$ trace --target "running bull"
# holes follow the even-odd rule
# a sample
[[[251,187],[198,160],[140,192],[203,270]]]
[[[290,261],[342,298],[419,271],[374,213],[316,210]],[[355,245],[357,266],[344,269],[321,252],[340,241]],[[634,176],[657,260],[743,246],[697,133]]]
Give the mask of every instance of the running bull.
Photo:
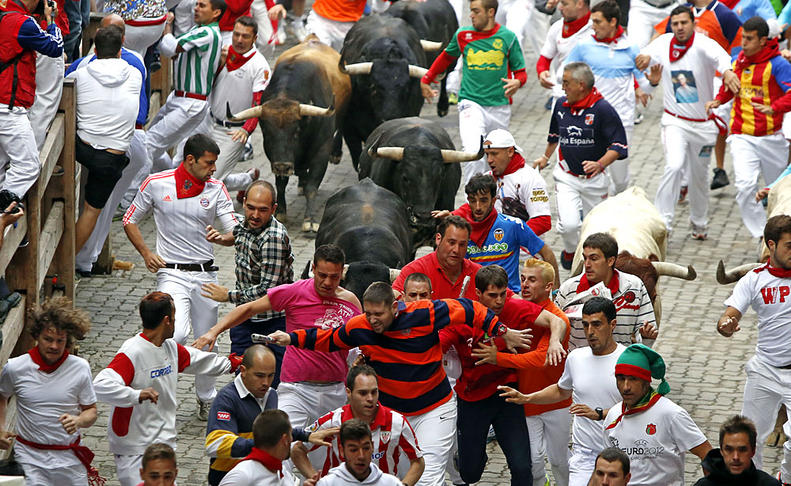
[[[270,83],[264,91],[260,105],[228,117],[235,121],[258,117],[264,140],[264,150],[271,164],[271,169],[276,178],[278,201],[277,218],[285,223],[287,210],[285,192],[289,176],[296,174],[299,178],[299,186],[307,201],[302,230],[316,232],[319,227],[317,216],[319,209],[316,202],[316,194],[332,154],[340,159],[340,137],[334,137],[341,117],[345,112],[351,92],[351,82],[348,75],[340,72],[338,65],[341,56],[330,47],[319,42],[315,36],[309,36],[305,41],[287,50],[278,58]]]
[[[362,301],[362,295],[370,284],[377,281],[391,281],[397,274],[389,269],[398,269],[414,258],[411,249],[411,235],[407,219],[406,207],[401,199],[390,191],[377,185],[371,179],[366,178],[333,194],[327,201],[315,243],[316,247],[326,244],[336,244],[345,251],[347,265],[345,269],[341,285],[352,292]],[[302,278],[307,277],[307,267]]]
[[[374,182],[400,196],[406,205],[410,226],[413,231],[413,247],[416,248],[433,240],[436,224],[431,215],[432,210],[453,210],[455,206],[455,196],[461,180],[461,169],[457,163],[481,159],[483,152],[482,146],[478,153],[468,153],[455,150],[452,140],[445,130],[435,122],[415,117],[387,121],[373,131],[366,142],[366,151],[361,155],[359,173],[360,178],[370,177]]]
[[[657,325],[661,317],[661,301],[657,292],[657,283],[660,276],[669,276],[693,281],[697,275],[692,265],[685,267],[673,263],[665,262],[667,243],[667,229],[657,209],[647,198],[644,189],[637,187],[631,187],[625,191],[600,203],[591,210],[582,222],[580,239],[572,265],[572,275],[578,275],[583,270],[582,244],[589,235],[601,232],[611,234],[618,243],[619,253],[615,266],[618,270],[638,276],[643,282],[654,307]]]

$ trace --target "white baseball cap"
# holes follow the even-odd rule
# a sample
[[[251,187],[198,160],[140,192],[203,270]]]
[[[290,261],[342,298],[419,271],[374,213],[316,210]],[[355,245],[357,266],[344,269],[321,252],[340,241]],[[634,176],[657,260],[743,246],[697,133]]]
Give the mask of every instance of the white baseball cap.
[[[502,129],[494,129],[486,137],[484,143],[483,141],[484,148],[507,148],[514,147],[515,151],[522,153],[522,149],[516,144],[512,135],[509,131]]]

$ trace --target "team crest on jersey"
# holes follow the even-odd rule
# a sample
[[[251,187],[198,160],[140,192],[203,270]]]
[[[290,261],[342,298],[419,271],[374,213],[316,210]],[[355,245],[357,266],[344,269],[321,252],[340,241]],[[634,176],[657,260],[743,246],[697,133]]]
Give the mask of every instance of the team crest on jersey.
[[[504,231],[500,228],[496,228],[493,234],[496,241],[501,242],[504,236]]]
[[[184,184],[184,186],[183,184],[185,190],[189,190],[193,185],[193,184],[189,179],[185,179]]]
[[[679,57],[680,53],[677,49],[674,49],[672,55],[672,57],[677,59]]]
[[[656,434],[657,430],[657,428],[655,424],[648,424],[646,427],[646,434],[648,435],[652,435]]]
[[[230,413],[226,411],[218,411],[217,414],[217,420],[224,421],[230,421],[231,417]]]
[[[496,49],[500,50],[503,46],[503,42],[502,40],[498,38],[493,41],[492,46]]]
[[[472,38],[472,33],[468,32],[467,32],[465,36],[465,40],[471,40]]]
[[[319,429],[319,425],[318,421],[316,421],[306,428],[310,432],[314,432]]]
[[[586,114],[584,122],[587,125],[591,125],[595,122],[594,121],[595,114],[591,113],[587,114]]]
[[[386,444],[390,441],[391,437],[391,432],[389,431],[382,431],[380,434],[380,438],[381,442]]]
[[[200,205],[204,208],[208,208],[210,203],[209,199],[205,197],[202,197],[199,202],[200,202]]]

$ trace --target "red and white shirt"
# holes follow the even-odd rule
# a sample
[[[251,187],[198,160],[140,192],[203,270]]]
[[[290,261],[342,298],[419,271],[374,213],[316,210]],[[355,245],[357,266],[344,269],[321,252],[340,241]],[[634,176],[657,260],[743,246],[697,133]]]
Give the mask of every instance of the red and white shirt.
[[[403,453],[410,461],[420,458],[423,454],[418,445],[414,430],[403,415],[379,403],[376,415],[370,426],[372,434],[373,446],[372,460],[383,473],[397,475],[399,459]],[[335,427],[339,427],[343,423],[354,418],[351,409],[348,404],[324,415],[308,427],[309,432]],[[342,463],[339,453],[339,435],[337,434],[331,438],[332,447],[328,448],[320,472],[324,477],[331,468],[338,466]],[[309,451],[315,450],[322,446],[313,446]]]
[[[540,52],[541,58],[551,61],[555,70],[549,69],[554,74],[551,81],[555,83],[552,89],[552,96],[557,99],[566,95],[562,88],[563,67],[567,56],[580,40],[584,39],[593,34],[592,25],[588,14],[588,20],[583,23],[582,19],[566,24],[562,18],[551,25],[547,34],[546,40]]]
[[[157,230],[156,253],[169,263],[203,263],[214,259],[212,244],[206,240],[206,226],[215,224],[215,220],[219,220],[224,232],[230,231],[238,222],[235,215],[232,201],[223,183],[212,178],[205,182],[203,190],[197,196],[181,198],[177,197],[176,172],[180,169],[173,169],[153,174],[144,181],[123,218],[123,224],[138,224],[153,210]],[[188,179],[185,183],[193,184]]]
[[[788,350],[791,349],[791,294],[791,278],[774,277],[769,271],[767,263],[749,272],[740,279],[734,288],[732,295],[723,303],[727,306],[733,307],[743,315],[751,306],[758,315],[758,336],[755,354],[761,361],[772,366],[781,367],[791,364],[791,355]]]
[[[232,371],[232,363],[227,357],[180,345],[172,339],[165,340],[161,346],[156,346],[141,333],[125,341],[109,365],[97,374],[93,383],[98,399],[113,406],[107,432],[111,453],[122,455],[142,455],[147,446],[158,441],[176,447],[177,378],[179,373],[202,375],[219,375]],[[151,387],[160,394],[156,405],[150,401],[139,402],[140,390]]]

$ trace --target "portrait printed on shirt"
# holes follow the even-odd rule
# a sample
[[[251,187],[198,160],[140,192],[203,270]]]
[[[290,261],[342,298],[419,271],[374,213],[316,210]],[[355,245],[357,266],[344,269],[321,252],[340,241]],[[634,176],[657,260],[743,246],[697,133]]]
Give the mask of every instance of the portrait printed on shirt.
[[[676,70],[671,72],[671,76],[676,102],[680,104],[683,103],[695,103],[699,101],[698,91],[696,85],[696,81],[693,72],[689,70]]]

